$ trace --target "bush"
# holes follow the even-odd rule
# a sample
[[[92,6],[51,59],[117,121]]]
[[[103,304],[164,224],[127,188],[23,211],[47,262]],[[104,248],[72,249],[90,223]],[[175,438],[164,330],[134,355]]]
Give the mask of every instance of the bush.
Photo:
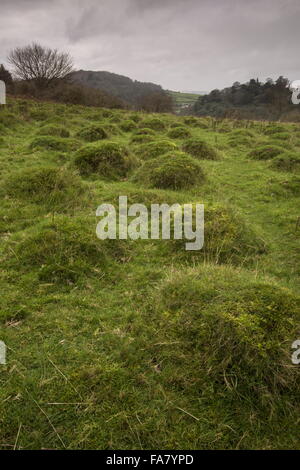
[[[69,139],[68,140],[64,138],[51,136],[40,136],[33,139],[30,145],[30,149],[34,150],[38,150],[42,149],[56,151],[68,152],[68,151],[76,149],[79,145],[77,141]]]
[[[220,157],[219,153],[213,146],[199,138],[192,138],[183,143],[183,150],[191,155],[196,158],[199,159],[218,160]]]
[[[271,145],[264,145],[256,148],[249,153],[249,157],[258,160],[265,160],[272,159],[277,156],[284,152],[284,150],[282,147]]]
[[[188,128],[182,127],[176,127],[172,129],[167,134],[169,138],[177,138],[181,139],[191,137],[191,133]]]
[[[154,187],[164,189],[171,189],[175,190],[187,188],[204,182],[205,177],[201,167],[197,161],[191,157],[181,152],[174,152],[145,162],[135,175],[134,180],[144,184],[150,187]]]
[[[9,196],[37,203],[42,203],[51,208],[66,210],[78,204],[78,198],[83,194],[84,190],[80,177],[75,173],[64,168],[47,166],[43,167],[35,167],[27,168],[13,172],[4,183],[5,190]]]
[[[156,131],[161,131],[165,130],[166,126],[164,122],[159,118],[146,118],[140,123],[140,127],[145,128],[149,128]]]
[[[25,231],[16,233],[8,242],[8,246],[14,246],[4,262],[21,272],[37,273],[39,281],[63,284],[71,284],[88,275],[92,275],[101,278],[107,273],[109,263],[113,260],[119,261],[124,254],[126,245],[118,240],[99,240],[95,235],[95,220],[83,220],[77,217],[70,218],[63,216],[59,216],[53,221],[43,222]]]
[[[65,127],[52,124],[53,125],[48,125],[42,126],[36,133],[37,135],[46,136],[54,136],[59,137],[66,138],[70,137],[70,133]]]
[[[211,399],[212,392],[226,403],[229,399],[247,401],[248,406],[252,406],[256,413],[268,403],[273,411],[275,400],[282,400],[283,394],[289,394],[291,400],[295,403],[300,399],[298,387],[300,371],[298,367],[291,367],[291,339],[299,337],[300,299],[292,292],[269,281],[259,280],[256,276],[244,271],[222,266],[203,265],[197,268],[173,272],[169,278],[163,281],[151,300],[154,310],[153,320],[156,324],[157,337],[153,343],[166,345],[162,348],[154,347],[152,353],[165,370],[171,370],[177,379],[176,384],[181,390],[187,387],[198,395],[201,389],[201,396]]]
[[[106,130],[101,126],[94,124],[96,125],[89,125],[84,127],[77,132],[76,136],[88,142],[92,142],[108,138],[108,134]]]
[[[121,144],[113,142],[101,142],[95,143],[88,144],[80,149],[76,152],[75,161],[74,161],[81,174],[87,176],[92,174],[96,174],[102,177],[114,179],[121,177],[125,177],[130,170],[135,166],[136,160],[131,155],[126,147]]]
[[[158,157],[167,153],[170,152],[174,151],[179,150],[178,146],[173,142],[165,139],[166,140],[156,140],[139,146],[136,150],[136,154],[143,159],[147,160],[150,159]]]
[[[130,132],[134,130],[137,126],[135,122],[131,120],[124,120],[120,125],[120,129],[125,132]]]
[[[298,154],[291,152],[284,152],[279,156],[273,159],[271,165],[272,168],[280,170],[289,172],[294,171],[296,171],[300,169],[300,156],[299,152]]]

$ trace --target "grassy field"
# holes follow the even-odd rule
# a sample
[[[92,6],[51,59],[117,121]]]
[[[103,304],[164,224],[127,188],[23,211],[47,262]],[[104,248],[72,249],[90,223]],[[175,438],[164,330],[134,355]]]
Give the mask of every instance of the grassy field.
[[[192,105],[196,102],[199,96],[198,94],[171,91],[168,93],[170,93],[174,100],[175,106],[175,112],[179,113],[183,109]]]
[[[1,241],[1,290],[0,337],[7,345],[7,365],[0,365],[0,449],[299,449],[299,410],[300,398],[299,367],[291,363],[291,344],[299,337],[300,218],[300,125],[204,119],[171,115],[149,115],[125,111],[10,100],[8,106],[0,111],[1,202],[0,213]],[[205,247],[201,252],[186,252],[181,241],[139,240],[99,240],[96,236],[96,207],[107,201],[117,206],[120,195],[127,195],[129,203],[205,203]]]

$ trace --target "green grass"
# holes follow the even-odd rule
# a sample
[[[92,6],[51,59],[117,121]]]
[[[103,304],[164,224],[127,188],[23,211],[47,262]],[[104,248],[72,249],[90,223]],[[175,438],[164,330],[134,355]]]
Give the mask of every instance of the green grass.
[[[9,100],[7,109],[0,109],[0,145],[1,179],[0,187],[1,285],[0,338],[8,345],[7,366],[0,365],[0,449],[300,449],[298,424],[300,398],[299,367],[291,364],[291,344],[300,337],[299,165],[291,165],[298,157],[300,150],[297,125],[189,118],[172,115],[145,115],[141,113]],[[129,204],[174,203],[205,203],[207,243],[201,253],[186,253],[179,241],[101,241],[96,238],[96,209],[103,202],[117,205],[120,195],[127,195]],[[287,146],[276,138],[278,132],[290,135],[288,153],[275,157],[269,149]],[[156,151],[166,141],[177,151],[157,156]],[[182,153],[192,138],[201,154],[193,152],[187,157]],[[181,135],[171,138],[169,132],[177,127],[187,128],[191,137]],[[137,135],[152,137],[150,142],[134,141]],[[219,159],[206,158],[207,149]],[[142,149],[150,153],[144,159]],[[82,129],[93,132],[89,137]]]

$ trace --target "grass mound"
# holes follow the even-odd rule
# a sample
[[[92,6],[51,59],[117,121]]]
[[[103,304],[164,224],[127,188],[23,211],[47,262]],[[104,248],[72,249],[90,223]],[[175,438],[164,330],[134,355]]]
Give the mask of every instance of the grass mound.
[[[177,378],[176,385],[196,392],[201,390],[201,397],[211,396],[213,390],[223,401],[230,396],[261,408],[267,403],[273,405],[275,400],[281,400],[283,392],[288,393],[295,405],[299,396],[299,387],[300,369],[291,366],[291,341],[299,336],[300,298],[288,290],[257,278],[245,271],[208,265],[184,271],[176,271],[168,280],[164,281],[153,302],[156,312],[157,329],[159,336],[154,342],[166,345],[163,349],[156,347],[156,360],[166,370],[171,369]]]
[[[137,123],[132,120],[126,120],[122,122],[119,127],[120,127],[121,130],[125,132],[130,132],[137,128]]]
[[[64,126],[60,126],[52,124],[42,126],[37,132],[36,134],[42,136],[54,136],[59,137],[66,138],[70,137],[70,132]]]
[[[140,124],[140,127],[143,128],[148,128],[157,131],[161,131],[165,130],[166,126],[163,120],[159,118],[154,118],[147,118],[143,120]]]
[[[272,135],[272,139],[280,141],[287,141],[291,140],[291,134],[287,132],[279,132],[277,133],[273,133]]]
[[[182,152],[174,152],[145,162],[135,175],[134,180],[146,185],[150,187],[154,187],[162,189],[172,189],[174,190],[187,188],[204,182],[205,178],[203,171],[200,165],[196,160]]]
[[[128,149],[123,144],[112,142],[101,142],[97,143],[90,143],[80,149],[76,152],[74,163],[79,170],[81,174],[87,176],[92,174],[96,174],[100,176],[115,179],[121,177],[125,177],[130,170],[135,166],[136,162],[135,158],[133,158]]]
[[[264,146],[259,146],[257,147],[249,153],[249,157],[258,160],[265,160],[272,159],[276,157],[284,152],[284,148],[274,145],[262,145]]]
[[[48,166],[42,167],[25,168],[10,174],[9,178],[3,183],[8,196],[37,203],[42,203],[51,208],[57,208],[66,209],[78,204],[78,199],[84,192],[84,188],[80,178],[77,174],[67,169]]]
[[[269,192],[276,195],[288,197],[292,196],[299,197],[300,195],[300,177],[296,176],[290,178],[289,179],[285,178],[282,180],[275,180],[273,179],[269,181],[270,186],[269,188]]]
[[[62,138],[63,137],[47,136],[40,136],[33,139],[30,145],[30,150],[46,150],[66,152],[78,148],[79,143],[75,140]]]
[[[153,129],[147,128],[139,128],[141,129],[137,129],[134,134],[137,135],[150,135],[154,136],[155,135],[155,131],[151,130]]]
[[[84,127],[78,131],[76,135],[80,138],[88,142],[94,142],[100,140],[105,139],[109,136],[107,132],[102,126],[94,124],[95,125],[92,124]]]
[[[141,158],[145,160],[153,159],[154,158],[159,157],[167,153],[179,150],[178,146],[172,141],[165,139],[157,140],[143,144],[136,148],[136,154]]]
[[[2,125],[7,128],[14,128],[20,121],[20,119],[14,114],[10,112],[5,109],[6,110],[1,110],[0,115],[0,125]]]
[[[300,170],[300,155],[299,153],[289,152],[285,152],[273,159],[271,165],[272,168],[277,169],[283,171],[291,172]]]
[[[244,263],[256,256],[266,252],[266,244],[262,238],[243,218],[243,217],[232,208],[218,204],[205,204],[204,246],[201,250],[195,251],[186,251],[186,244],[188,241],[184,236],[182,240],[172,240],[171,247],[178,255],[187,258],[192,258],[193,261],[197,260],[215,263]],[[194,230],[196,229],[195,220],[195,204],[193,204],[193,224]]]
[[[264,130],[264,134],[267,135],[271,135],[283,132],[285,133],[286,131],[286,127],[279,124],[274,124],[267,126]]]
[[[144,135],[133,135],[130,141],[131,143],[136,144],[142,144],[152,142],[156,139],[152,136],[147,134],[142,134]]]
[[[28,230],[16,234],[9,240],[7,249],[9,254],[4,262],[23,273],[35,271],[40,281],[54,283],[72,284],[81,278],[91,275],[99,277],[105,276],[110,262],[119,260],[124,254],[126,245],[118,240],[99,240],[95,233],[95,222],[93,218],[86,220],[76,217],[71,218],[63,216],[59,216],[52,221],[43,222]],[[9,249],[12,245],[14,250]]]
[[[199,138],[191,138],[184,142],[182,149],[187,153],[198,159],[216,160],[220,159],[220,155],[218,151],[213,146]]]
[[[185,127],[174,127],[167,134],[169,138],[180,139],[187,138],[191,137],[191,133],[189,129]]]

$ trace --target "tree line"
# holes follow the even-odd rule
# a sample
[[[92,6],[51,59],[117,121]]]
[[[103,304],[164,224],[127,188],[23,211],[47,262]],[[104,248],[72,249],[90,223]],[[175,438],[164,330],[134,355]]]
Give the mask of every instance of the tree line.
[[[290,83],[288,79],[281,76],[275,82],[269,77],[265,82],[261,82],[257,79],[252,79],[248,82],[244,84],[236,82],[230,87],[225,88],[222,90],[215,89],[208,94],[200,97],[190,110],[192,114],[200,116],[210,115],[216,117],[230,117],[256,119],[282,120],[300,120],[300,108],[292,104],[291,97],[292,92],[289,87]]]

